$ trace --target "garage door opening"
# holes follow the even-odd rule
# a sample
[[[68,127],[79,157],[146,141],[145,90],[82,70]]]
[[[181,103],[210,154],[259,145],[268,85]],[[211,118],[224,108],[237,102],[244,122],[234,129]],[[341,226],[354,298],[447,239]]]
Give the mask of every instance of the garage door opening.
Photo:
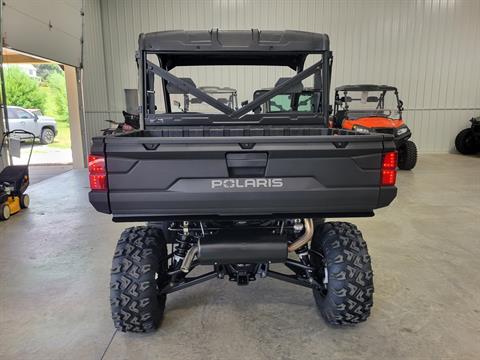
[[[30,164],[31,182],[34,183],[59,174],[72,169],[72,154],[69,107],[67,93],[66,74],[67,66],[62,64],[3,47],[4,72],[9,130],[20,129],[35,134],[35,142],[26,135],[22,136],[20,150],[20,155],[12,153],[12,163],[18,165],[27,163],[30,151],[33,147]]]

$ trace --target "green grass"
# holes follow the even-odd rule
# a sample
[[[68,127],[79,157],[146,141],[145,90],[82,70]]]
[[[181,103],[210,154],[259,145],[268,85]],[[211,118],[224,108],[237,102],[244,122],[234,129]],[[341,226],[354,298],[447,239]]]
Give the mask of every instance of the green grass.
[[[61,116],[56,113],[55,99],[53,90],[47,86],[41,86],[40,88],[44,93],[46,97],[45,110],[44,115],[51,116],[56,120],[57,124],[58,134],[55,138],[54,142],[48,146],[52,148],[61,149],[71,149],[70,129],[68,121],[68,116],[65,118],[61,118]]]
[[[54,148],[63,149],[69,149],[71,148],[71,144],[70,131],[69,123],[65,121],[57,121],[57,125],[58,133],[53,143],[47,146]]]
[[[56,149],[70,149],[71,147],[70,128],[68,122],[57,121],[57,127],[58,133],[54,140],[53,144],[45,145],[49,148]],[[48,149],[45,148],[44,145],[40,146],[39,140],[36,140],[35,145],[33,152],[36,153],[48,153]],[[31,141],[26,141],[25,144],[31,144]]]

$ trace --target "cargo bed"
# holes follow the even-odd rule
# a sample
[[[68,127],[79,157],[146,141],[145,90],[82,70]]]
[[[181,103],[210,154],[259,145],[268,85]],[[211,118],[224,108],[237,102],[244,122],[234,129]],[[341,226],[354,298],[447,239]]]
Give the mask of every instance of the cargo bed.
[[[370,216],[374,210],[388,205],[396,196],[396,186],[380,187],[382,154],[396,149],[390,135],[366,135],[317,127],[302,127],[300,136],[293,127],[276,127],[276,133],[267,127],[263,127],[263,136],[233,136],[238,133],[252,133],[252,127],[223,128],[219,127],[180,127],[175,129],[169,128],[162,131],[140,131],[118,136],[93,138],[92,154],[105,156],[108,186],[108,191],[91,191],[90,200],[97,210],[106,213],[111,213],[116,221],[144,221],[171,218],[254,217],[297,217],[301,216],[320,217]],[[271,135],[282,132],[283,136]]]

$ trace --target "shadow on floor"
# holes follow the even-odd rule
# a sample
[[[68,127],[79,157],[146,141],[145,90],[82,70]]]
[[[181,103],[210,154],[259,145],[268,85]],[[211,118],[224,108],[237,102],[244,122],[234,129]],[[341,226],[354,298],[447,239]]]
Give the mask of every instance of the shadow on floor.
[[[71,164],[61,165],[51,165],[45,164],[47,165],[30,165],[29,169],[30,177],[30,184],[35,184],[55,176],[59,175],[68,171],[72,170],[73,166]]]

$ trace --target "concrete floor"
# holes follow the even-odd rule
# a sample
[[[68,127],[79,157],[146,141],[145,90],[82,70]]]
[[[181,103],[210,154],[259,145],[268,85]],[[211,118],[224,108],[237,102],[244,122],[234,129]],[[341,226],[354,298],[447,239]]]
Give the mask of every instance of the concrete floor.
[[[375,303],[370,321],[354,328],[338,329],[327,326],[316,311],[311,291],[272,279],[261,279],[246,287],[239,287],[225,280],[214,280],[168,297],[166,315],[161,330],[153,334],[143,335],[115,333],[110,318],[108,297],[109,270],[116,239],[126,224],[113,224],[108,217],[95,213],[87,201],[87,181],[85,173],[73,170],[30,187],[31,208],[0,224],[0,359],[128,359],[433,359],[478,359],[480,351],[480,158],[455,155],[422,155],[415,171],[399,173],[399,195],[393,205],[377,212],[377,217],[354,220],[362,230],[370,248],[375,274]]]
[[[52,165],[45,164],[41,165],[30,165],[29,170],[30,180],[30,184],[32,185],[50,178],[61,174],[68,171],[72,170],[73,166],[71,164],[61,165]]]

